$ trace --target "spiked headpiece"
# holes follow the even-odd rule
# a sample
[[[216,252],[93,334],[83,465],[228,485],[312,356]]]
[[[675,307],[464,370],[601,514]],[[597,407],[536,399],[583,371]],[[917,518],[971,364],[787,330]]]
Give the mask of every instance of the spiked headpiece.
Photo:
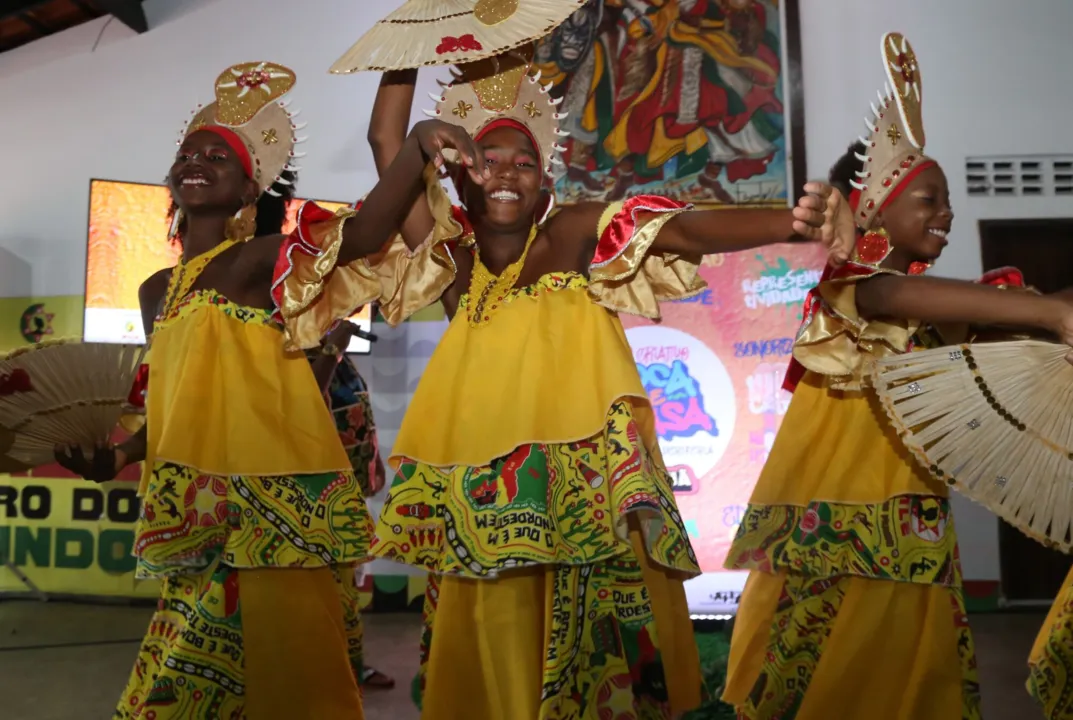
[[[260,191],[279,196],[271,187],[273,183],[288,184],[281,176],[281,172],[300,170],[291,161],[305,154],[295,152],[295,145],[307,139],[294,134],[306,125],[293,121],[300,111],[288,111],[289,101],[280,100],[295,85],[295,73],[286,67],[267,62],[253,62],[236,65],[224,71],[217,79],[215,85],[215,101],[206,106],[198,106],[180,134],[179,144],[193,132],[212,126],[224,128],[238,136],[248,155],[248,170]]]
[[[545,173],[550,176],[554,166],[564,164],[559,156],[566,149],[559,140],[570,135],[559,126],[568,113],[559,111],[558,106],[563,100],[549,95],[552,83],[541,84],[539,70],[532,69],[532,57],[513,52],[484,61],[465,65],[462,71],[452,69],[456,81],[442,84],[441,95],[430,94],[437,106],[432,110],[425,110],[425,114],[462,127],[473,137],[477,137],[492,122],[505,119],[517,122],[528,130]]]
[[[851,182],[856,194],[856,224],[866,230],[895,188],[916,166],[934,161],[924,155],[925,137],[921,111],[922,93],[921,74],[914,51],[908,41],[899,33],[888,33],[882,38],[881,54],[888,81],[882,93],[878,93],[879,105],[871,104],[872,116],[864,121],[868,129],[868,136],[859,138],[867,150],[864,155],[858,154],[857,158],[863,162],[863,169],[857,172],[858,180]]]

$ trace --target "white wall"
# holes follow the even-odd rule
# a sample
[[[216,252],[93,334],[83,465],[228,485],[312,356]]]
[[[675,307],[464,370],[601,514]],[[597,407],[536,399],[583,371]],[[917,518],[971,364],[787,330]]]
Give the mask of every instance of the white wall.
[[[979,219],[1073,217],[1073,198],[968,198],[964,176],[964,158],[977,155],[1073,153],[1073,135],[1067,130],[1073,107],[1068,91],[1073,52],[1068,36],[1073,27],[1073,3],[1066,0],[898,0],[801,0],[807,159],[810,175],[824,178],[830,165],[864,129],[863,120],[884,80],[878,45],[883,32],[901,31],[914,46],[922,72],[924,95],[923,112],[929,153],[946,169],[956,216],[950,244],[934,271],[940,275],[968,279],[978,277],[981,269],[978,229]],[[957,495],[954,499],[965,578],[983,580],[999,578],[998,526],[993,514]]]
[[[161,183],[170,164],[178,131],[197,103],[211,101],[214,80],[220,71],[237,62],[266,59],[292,67],[300,78],[292,96],[309,128],[298,192],[306,197],[351,201],[368,191],[376,178],[365,138],[370,106],[379,77],[373,75],[331,76],[327,68],[378,18],[400,4],[402,0],[318,0],[300,3],[289,0],[146,0],[145,7],[152,31],[139,37],[115,21],[106,30],[97,51],[89,52],[105,20],[99,20],[0,56],[0,98],[4,99],[0,122],[0,154],[6,166],[0,192],[0,244],[33,265],[33,292],[44,296],[83,291],[88,185],[91,177]],[[431,73],[425,73],[426,90],[436,87]]]
[[[211,99],[214,76],[231,63],[265,58],[291,66],[300,78],[293,96],[310,127],[299,190],[302,195],[350,201],[368,191],[375,178],[365,136],[376,76],[333,77],[326,69],[372,22],[400,4],[401,0],[146,0],[152,31],[138,37],[116,21],[105,28],[103,19],[0,56],[0,155],[6,162],[0,190],[0,245],[32,266],[32,292],[41,295],[72,294],[83,290],[88,180],[93,177],[158,183],[165,176],[180,125],[196,103]],[[928,151],[947,167],[957,216],[952,242],[936,271],[967,279],[980,273],[976,223],[979,218],[1073,216],[1073,199],[968,199],[961,170],[965,156],[987,154],[1073,153],[1073,139],[1066,129],[1073,110],[1066,88],[1073,57],[1067,34],[1073,26],[1073,4],[1067,0],[899,0],[801,0],[809,174],[819,177],[861,131],[863,118],[883,79],[878,57],[878,41],[884,31],[901,30],[914,43],[923,72]],[[957,502],[966,578],[998,578],[997,525],[989,513]],[[0,296],[28,293],[21,283],[0,283]],[[429,73],[423,74],[426,90],[434,87]]]

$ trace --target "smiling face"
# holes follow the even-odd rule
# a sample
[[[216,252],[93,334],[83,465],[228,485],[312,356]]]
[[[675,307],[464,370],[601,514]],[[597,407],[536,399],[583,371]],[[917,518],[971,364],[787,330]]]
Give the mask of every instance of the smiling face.
[[[187,214],[214,214],[231,215],[246,205],[255,202],[258,194],[256,183],[248,177],[238,156],[218,134],[200,129],[189,135],[181,145],[169,173],[168,184],[176,204]]]
[[[947,244],[947,235],[950,231],[954,215],[951,206],[946,176],[937,164],[923,170],[912,179],[907,187],[878,214],[874,224],[885,228],[889,234],[894,252],[909,262],[931,263],[939,257]]]
[[[463,187],[463,195],[470,217],[500,231],[513,230],[528,230],[534,220],[537,207],[542,197],[543,172],[533,145],[525,133],[512,127],[499,127],[483,135],[479,141],[491,178],[482,186],[475,185],[467,178]]]

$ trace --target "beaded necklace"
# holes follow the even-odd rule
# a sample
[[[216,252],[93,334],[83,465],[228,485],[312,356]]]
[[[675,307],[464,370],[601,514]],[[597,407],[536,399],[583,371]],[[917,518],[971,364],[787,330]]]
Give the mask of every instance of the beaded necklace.
[[[500,306],[509,292],[516,284],[530,248],[538,232],[537,226],[533,224],[521,256],[511,264],[498,276],[493,275],[481,261],[479,247],[475,253],[469,288],[469,322],[472,327],[478,327],[488,322],[491,316]]]
[[[226,250],[240,242],[236,239],[228,239],[206,252],[188,261],[181,258],[171,274],[166,292],[164,307],[160,317],[168,317],[174,310],[179,301],[187,296],[195,282],[212,260]]]

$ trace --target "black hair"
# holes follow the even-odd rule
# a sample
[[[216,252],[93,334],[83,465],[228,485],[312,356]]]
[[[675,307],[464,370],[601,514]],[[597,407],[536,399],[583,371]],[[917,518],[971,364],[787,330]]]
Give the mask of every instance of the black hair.
[[[829,172],[829,184],[836,189],[848,200],[853,188],[849,181],[859,179],[856,173],[863,170],[864,164],[856,155],[865,155],[867,149],[863,143],[857,141],[850,145],[845,154],[838,159]]]
[[[280,175],[281,179],[291,184],[273,183],[271,188],[278,196],[274,196],[266,191],[261,194],[256,203],[256,226],[255,237],[281,234],[286,215],[289,202],[294,198],[296,190],[297,173],[289,170],[283,170]],[[169,226],[179,209],[173,197],[167,216]],[[171,240],[181,246],[185,219],[180,222],[179,233]]]

